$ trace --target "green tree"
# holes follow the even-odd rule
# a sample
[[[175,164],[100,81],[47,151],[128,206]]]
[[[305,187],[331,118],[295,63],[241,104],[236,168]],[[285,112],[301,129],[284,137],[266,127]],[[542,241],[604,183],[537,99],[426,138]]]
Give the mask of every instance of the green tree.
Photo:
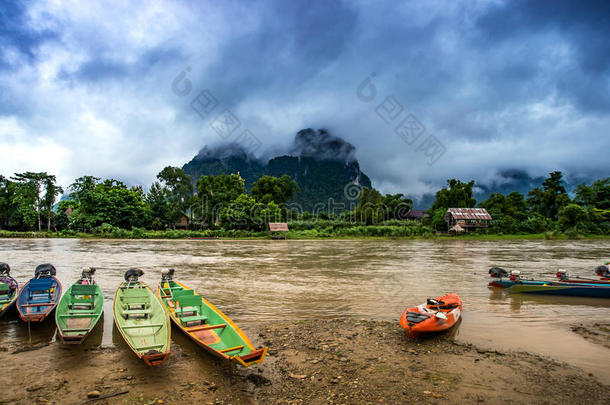
[[[412,209],[413,205],[413,201],[402,194],[398,193],[399,194],[388,194],[383,197],[384,214],[384,218],[388,220],[391,219],[402,220],[407,219],[408,212]]]
[[[383,220],[384,210],[383,198],[377,190],[364,187],[362,190],[359,197],[359,202],[354,211],[354,215],[357,221],[365,223],[367,225],[377,224]]]
[[[257,201],[251,196],[244,193],[240,195],[234,200],[227,205],[222,207],[220,211],[219,218],[221,225],[228,229],[261,230],[264,223],[262,216],[265,205]]]
[[[280,206],[284,206],[289,201],[293,199],[295,194],[300,191],[297,183],[289,175],[284,175],[278,178],[272,176],[266,175],[259,178],[254,184],[251,189],[251,194],[256,200],[265,204],[273,201]]]
[[[89,231],[103,224],[107,224],[124,229],[130,229],[134,227],[141,227],[148,223],[149,213],[148,207],[144,200],[144,193],[140,187],[128,188],[124,183],[110,178],[99,183],[97,179],[89,176],[85,178],[79,178],[70,188],[76,191],[71,195],[76,197],[77,207],[70,218],[72,227],[85,231]]]
[[[145,199],[151,211],[151,227],[157,230],[162,229],[171,225],[170,220],[170,205],[169,201],[168,190],[162,186],[159,182],[154,182],[146,195]]]
[[[590,186],[584,183],[576,186],[574,202],[577,204],[589,209],[610,210],[610,178],[605,178],[605,179],[593,181]]]
[[[474,180],[467,183],[455,179],[447,180],[448,188],[443,188],[436,193],[435,200],[431,207],[432,212],[437,209],[460,208],[471,208],[476,205],[476,201],[473,197],[473,188],[475,183]]]
[[[550,173],[548,178],[543,181],[542,188],[535,188],[529,191],[527,202],[530,212],[538,213],[555,221],[558,219],[558,213],[561,208],[571,202],[562,181],[562,172],[556,171]]]
[[[559,218],[558,222],[560,229],[565,230],[577,230],[578,227],[582,229],[586,228],[586,224],[584,222],[588,219],[588,214],[586,209],[576,204],[570,204],[566,205],[560,209],[559,214]]]
[[[51,221],[54,214],[53,209],[55,202],[57,197],[63,193],[63,188],[56,184],[56,177],[53,175],[48,175],[43,179],[45,192],[42,198],[41,204],[43,209],[43,212],[47,219],[47,231],[51,231]]]
[[[42,215],[46,205],[46,199],[51,199],[48,190],[43,197],[42,190],[46,187],[52,187],[51,193],[55,193],[57,190],[55,183],[55,176],[51,176],[44,172],[26,172],[24,173],[16,173],[13,178],[14,180],[23,185],[25,184],[29,184],[30,191],[35,191],[35,196],[34,209],[36,212],[38,227],[38,231],[42,231]],[[53,204],[55,199],[56,193],[53,196]],[[50,215],[50,209],[49,211],[49,217]]]
[[[168,219],[172,226],[177,223],[181,216],[186,214],[189,205],[193,190],[193,186],[191,178],[181,169],[176,167],[166,166],[156,177],[167,191],[167,196],[169,205],[168,214]]]
[[[203,221],[210,225],[214,225],[219,218],[220,212],[239,197],[246,192],[244,180],[239,174],[221,174],[216,176],[201,176],[197,184],[197,196],[199,199],[199,215]]]

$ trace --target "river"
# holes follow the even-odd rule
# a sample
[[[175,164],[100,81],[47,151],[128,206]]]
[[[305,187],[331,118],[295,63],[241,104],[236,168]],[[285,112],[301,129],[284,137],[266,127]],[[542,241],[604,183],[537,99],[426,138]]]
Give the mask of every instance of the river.
[[[2,239],[0,243],[0,260],[10,263],[13,276],[23,285],[32,275],[36,265],[47,262],[55,264],[64,289],[77,280],[83,267],[97,267],[96,279],[106,296],[104,326],[89,337],[93,344],[114,345],[119,337],[113,332],[112,303],[114,292],[129,267],[138,267],[146,271],[142,279],[155,289],[162,269],[176,268],[175,278],[195,289],[247,330],[254,330],[257,324],[271,321],[341,317],[397,320],[403,309],[448,292],[458,292],[464,303],[463,320],[455,334],[457,340],[493,349],[526,351],[549,356],[606,377],[610,374],[610,349],[592,343],[571,331],[569,326],[584,321],[607,321],[610,299],[554,298],[512,295],[488,288],[488,268],[494,265],[523,271],[521,275],[553,280],[557,268],[566,269],[573,275],[594,276],[593,268],[610,258],[610,244],[604,240],[571,241],[519,240],[484,241],[448,240],[332,240],[298,241],[219,241],[32,239]],[[27,342],[28,330],[15,314],[7,314],[0,322],[0,344]],[[54,340],[54,320],[49,320],[44,325],[32,326],[33,342]]]

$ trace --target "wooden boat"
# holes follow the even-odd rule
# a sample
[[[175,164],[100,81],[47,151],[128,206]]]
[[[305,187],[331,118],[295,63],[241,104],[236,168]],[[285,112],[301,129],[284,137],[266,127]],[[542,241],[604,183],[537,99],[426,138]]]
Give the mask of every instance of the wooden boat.
[[[489,272],[492,277],[498,277],[489,283],[489,287],[510,288],[517,285],[527,285],[531,286],[544,285],[567,286],[599,286],[603,287],[605,286],[610,287],[610,285],[603,281],[593,280],[589,282],[585,282],[582,280],[578,282],[573,282],[568,280],[558,281],[546,281],[530,279],[525,279],[521,278],[520,271],[512,270],[508,279],[502,277],[508,274],[505,270],[498,268],[492,268]]]
[[[507,291],[511,293],[539,294],[550,295],[574,296],[583,297],[610,298],[610,286],[606,285],[578,284],[556,283],[534,284],[524,282],[522,283],[518,283],[508,288]]]
[[[158,287],[158,294],[173,323],[198,345],[214,355],[237,363],[247,367],[253,364],[261,363],[266,355],[268,348],[255,349],[250,340],[238,326],[228,317],[204,298],[185,285],[172,279],[175,270],[171,269],[163,272],[161,281]]]
[[[460,318],[462,310],[462,304],[461,300],[457,294],[452,293],[433,299],[428,299],[427,302],[416,307],[409,308],[404,311],[400,318],[400,325],[407,330],[410,335],[418,335],[423,333],[438,332],[446,330],[454,326]]]
[[[125,274],[125,281],[117,289],[114,297],[113,308],[115,323],[125,341],[137,356],[150,366],[162,365],[169,356],[171,328],[168,315],[160,301],[149,286],[138,280],[144,271],[137,269],[130,269]]]
[[[0,263],[0,316],[6,313],[14,305],[17,300],[18,296],[18,282],[14,278],[10,276],[10,266],[6,263]]]
[[[60,282],[55,276],[56,270],[52,264],[41,264],[35,268],[35,277],[30,280],[24,285],[19,294],[17,302],[17,307],[20,318],[26,322],[43,322],[52,312],[56,307],[62,292],[62,287]]]
[[[56,311],[55,316],[60,342],[71,344],[79,344],[83,342],[99,321],[103,312],[104,297],[100,287],[94,282],[93,278],[94,268],[90,268],[82,272],[81,279],[68,288],[59,302]]]

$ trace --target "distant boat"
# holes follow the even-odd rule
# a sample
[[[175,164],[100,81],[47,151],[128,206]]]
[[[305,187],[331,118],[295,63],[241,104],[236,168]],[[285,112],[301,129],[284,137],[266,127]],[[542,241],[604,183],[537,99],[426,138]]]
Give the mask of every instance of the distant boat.
[[[170,346],[171,326],[169,318],[160,301],[149,286],[138,280],[144,271],[137,269],[130,269],[125,274],[125,281],[120,284],[116,291],[113,304],[114,318],[115,323],[122,336],[133,352],[149,366],[154,366],[163,364],[170,354]]]
[[[101,289],[93,279],[94,268],[83,270],[81,279],[68,288],[58,304],[55,316],[59,338],[63,343],[76,344],[82,343],[99,321],[103,312],[104,297]]]
[[[267,352],[267,346],[256,350],[246,335],[233,321],[200,295],[195,294],[194,290],[172,279],[175,270],[171,269],[163,272],[161,281],[158,287],[158,294],[173,323],[198,345],[215,356],[236,362],[244,366],[248,366],[262,362]]]
[[[572,296],[583,297],[610,298],[610,286],[582,284],[578,285],[572,284],[557,283],[547,284],[536,284],[520,283],[512,286],[507,289],[508,292],[513,293],[535,294],[552,295]]]
[[[17,301],[19,288],[18,287],[18,282],[14,278],[10,276],[10,266],[6,263],[0,263],[0,316],[6,313],[15,303]]]
[[[35,268],[35,277],[28,281],[20,291],[17,303],[17,308],[21,319],[26,322],[42,322],[56,307],[62,292],[62,285],[56,277],[56,270],[54,266],[50,264],[41,264]]]
[[[522,279],[520,275],[520,271],[511,271],[509,279],[502,278],[509,274],[503,269],[495,267],[489,270],[490,276],[496,278],[488,284],[493,287],[506,288],[508,292],[513,293],[556,295],[605,298],[610,296],[610,285],[604,282],[598,282],[594,281],[589,283],[581,282],[576,283],[561,281],[560,282],[554,281],[528,280]]]

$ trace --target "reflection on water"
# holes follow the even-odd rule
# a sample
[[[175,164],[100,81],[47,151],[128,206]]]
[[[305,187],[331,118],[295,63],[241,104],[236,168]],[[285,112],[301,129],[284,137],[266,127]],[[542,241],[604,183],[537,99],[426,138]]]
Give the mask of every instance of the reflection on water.
[[[610,300],[561,297],[512,296],[502,291],[487,288],[488,268],[493,265],[521,270],[524,275],[553,280],[557,268],[566,269],[575,275],[592,276],[594,267],[608,259],[608,241],[474,241],[456,240],[442,241],[418,240],[385,241],[139,241],[117,240],[0,240],[0,260],[10,263],[15,278],[22,284],[30,278],[37,263],[50,262],[57,266],[59,278],[65,287],[77,280],[83,267],[97,267],[96,278],[105,296],[105,315],[103,323],[87,341],[101,340],[103,346],[120,345],[121,338],[116,330],[113,334],[112,299],[126,269],[136,266],[146,271],[142,279],[155,288],[163,268],[176,268],[176,277],[206,297],[247,330],[262,322],[289,319],[310,319],[342,316],[359,318],[397,320],[403,309],[448,292],[458,292],[464,303],[464,317],[457,339],[500,349],[526,350],[552,356],[586,368],[610,372],[610,350],[592,344],[569,330],[569,324],[585,321],[606,321]],[[27,326],[8,313],[0,322],[0,344],[27,340]],[[53,318],[41,325],[32,326],[33,340],[52,341],[55,332]],[[174,345],[179,337],[173,336]]]

